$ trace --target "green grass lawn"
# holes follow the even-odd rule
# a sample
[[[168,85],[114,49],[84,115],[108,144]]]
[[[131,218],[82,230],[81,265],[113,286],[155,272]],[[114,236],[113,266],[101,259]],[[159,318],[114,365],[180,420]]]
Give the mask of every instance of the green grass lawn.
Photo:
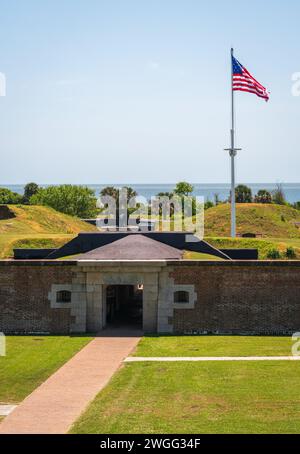
[[[219,249],[231,249],[242,248],[249,249],[253,248],[258,250],[258,259],[268,259],[268,255],[269,251],[275,249],[279,251],[282,259],[287,259],[286,255],[286,251],[288,247],[292,246],[296,255],[296,259],[300,259],[300,243],[298,239],[280,238],[240,238],[218,237],[205,237],[205,240],[211,245]]]
[[[32,233],[76,234],[82,231],[97,231],[96,227],[80,220],[79,218],[67,215],[45,206],[19,205],[1,205],[2,209],[2,214],[0,220],[0,233],[3,234],[34,234]]]
[[[96,398],[72,428],[71,433],[104,433],[108,434],[119,433],[299,433],[300,425],[300,406],[299,385],[300,363],[285,361],[256,362],[164,363],[136,363],[126,364],[113,378],[109,384]]]
[[[147,357],[156,356],[246,356],[272,356],[291,355],[292,342],[291,337],[248,336],[146,336],[140,341],[133,356],[143,356]]]
[[[300,211],[288,206],[272,204],[244,203],[236,203],[237,227],[237,233],[240,234],[250,233],[261,234],[265,237],[271,236],[275,238],[293,238],[300,239],[300,231],[296,224],[300,221]],[[205,236],[212,237],[230,237],[230,204],[226,203],[205,210]]]
[[[16,205],[0,205],[0,259],[12,257],[14,248],[55,248],[61,246],[69,241],[82,231],[88,232],[93,231],[98,231],[96,227],[82,221],[78,218],[66,215],[48,207],[42,206]]]
[[[218,261],[222,261],[225,260],[221,258],[216,256],[204,253],[195,252],[191,251],[184,251],[183,259],[190,260],[201,260]]]
[[[92,339],[88,337],[50,336],[6,336],[6,357],[0,357],[0,402],[5,403],[10,403],[19,402],[22,400],[55,371]]]
[[[57,248],[61,246],[74,238],[74,235],[66,234],[12,234],[0,233],[0,259],[3,259],[13,257],[13,248]]]

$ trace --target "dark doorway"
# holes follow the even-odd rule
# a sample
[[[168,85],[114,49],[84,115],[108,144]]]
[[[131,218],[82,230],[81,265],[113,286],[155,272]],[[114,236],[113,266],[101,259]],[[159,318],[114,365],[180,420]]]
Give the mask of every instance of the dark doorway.
[[[111,285],[106,288],[106,318],[107,324],[117,326],[134,326],[138,328],[142,328],[143,308],[143,285]]]

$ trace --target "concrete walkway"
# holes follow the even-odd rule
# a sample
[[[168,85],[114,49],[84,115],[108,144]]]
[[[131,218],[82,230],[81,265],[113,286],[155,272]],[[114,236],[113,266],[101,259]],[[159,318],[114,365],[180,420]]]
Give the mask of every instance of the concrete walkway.
[[[235,356],[237,357],[128,357],[124,359],[124,362],[144,362],[142,361],[158,362],[162,361],[163,362],[190,361],[267,361],[290,360],[294,361],[296,360],[300,360],[300,356],[261,356],[263,357],[255,356],[241,357]]]
[[[8,404],[0,404],[0,416],[7,416],[13,411],[14,411],[17,406],[18,405]]]
[[[125,357],[130,354],[140,339],[141,333],[137,331],[130,331],[110,330],[93,340],[35,390],[7,417],[0,423],[0,434],[62,434],[67,432],[72,424],[80,415],[88,404],[107,383],[115,372],[120,366]]]

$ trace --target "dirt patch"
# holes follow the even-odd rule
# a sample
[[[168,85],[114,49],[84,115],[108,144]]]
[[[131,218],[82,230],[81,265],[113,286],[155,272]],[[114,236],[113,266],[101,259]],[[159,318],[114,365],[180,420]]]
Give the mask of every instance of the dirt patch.
[[[15,218],[16,216],[12,210],[6,205],[0,205],[0,220],[5,220]]]

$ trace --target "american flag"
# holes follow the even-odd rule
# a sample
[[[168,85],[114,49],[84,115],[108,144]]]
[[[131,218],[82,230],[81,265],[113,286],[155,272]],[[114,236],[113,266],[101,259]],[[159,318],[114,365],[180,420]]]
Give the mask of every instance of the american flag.
[[[269,95],[267,89],[263,86],[250,74],[246,68],[242,66],[236,58],[232,55],[232,89],[235,91],[243,91],[255,94],[260,97],[268,101]]]

